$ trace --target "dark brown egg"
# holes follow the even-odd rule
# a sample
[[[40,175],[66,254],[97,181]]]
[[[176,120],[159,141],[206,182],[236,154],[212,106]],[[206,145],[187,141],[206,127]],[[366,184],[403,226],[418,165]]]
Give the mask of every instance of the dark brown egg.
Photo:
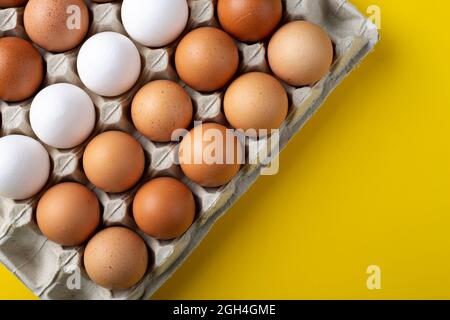
[[[29,0],[0,0],[0,8],[6,8],[17,7],[24,6],[27,2]]]
[[[29,0],[24,12],[24,25],[27,33],[31,40],[46,50],[53,52],[63,52],[72,49],[81,43],[87,33],[89,26],[89,14],[88,9],[83,0]]]
[[[152,180],[139,189],[133,203],[133,214],[138,227],[147,234],[157,239],[166,240],[177,238],[184,234],[193,222],[195,214],[195,203],[193,195],[189,188],[184,184],[176,179],[168,177],[160,177]]]
[[[245,42],[257,42],[271,35],[279,23],[282,17],[282,5],[281,0],[218,0],[217,9],[220,22],[223,28],[234,37],[239,40]]]
[[[0,99],[11,102],[17,102],[31,97],[38,89],[43,79],[44,71],[42,58],[38,51],[28,42],[20,38],[13,37],[0,38]]]

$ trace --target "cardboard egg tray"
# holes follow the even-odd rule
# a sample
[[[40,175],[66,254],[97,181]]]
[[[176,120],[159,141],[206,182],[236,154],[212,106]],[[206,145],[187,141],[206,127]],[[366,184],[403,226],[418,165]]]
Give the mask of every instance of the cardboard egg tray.
[[[90,184],[83,173],[81,157],[88,140],[83,145],[71,150],[59,150],[46,147],[51,157],[53,170],[49,182],[41,193],[26,201],[14,201],[0,198],[0,261],[41,299],[147,299],[166,281],[202,240],[216,221],[250,186],[259,176],[263,168],[275,154],[262,150],[259,164],[245,165],[231,183],[219,189],[206,189],[189,181],[175,163],[177,148],[175,143],[154,143],[141,136],[135,129],[130,119],[130,104],[135,93],[143,84],[156,79],[171,79],[179,81],[174,67],[173,58],[176,46],[175,44],[163,49],[150,49],[137,44],[143,63],[143,69],[139,80],[132,90],[121,96],[113,98],[105,98],[89,93],[96,106],[98,120],[94,131],[89,140],[101,132],[111,130],[121,130],[132,134],[142,145],[146,154],[146,172],[139,184],[129,192],[118,194],[108,194]],[[40,232],[35,221],[34,211],[41,194],[50,187],[62,181],[75,181],[85,184],[95,191],[101,203],[103,211],[103,226],[124,225],[136,230],[144,239],[153,255],[153,263],[145,277],[139,284],[129,290],[112,291],[99,287],[90,280],[83,268],[83,247],[64,248],[46,239]],[[284,21],[304,19],[321,25],[330,35],[335,46],[335,61],[329,74],[313,87],[296,88],[285,86],[290,99],[290,109],[288,117],[280,131],[280,151],[322,104],[325,99],[339,83],[374,47],[378,40],[377,28],[345,0],[284,0],[285,14]],[[131,206],[134,194],[142,184],[157,176],[174,176],[186,183],[195,194],[198,208],[196,221],[184,236],[173,241],[158,241],[139,232],[132,218]],[[81,82],[76,72],[76,59],[79,48],[57,55],[40,50],[46,62],[47,73],[43,86],[64,82],[73,83],[88,91]],[[1,120],[1,135],[22,134],[36,138],[31,128],[29,120],[29,110],[32,99],[23,102],[9,104],[0,100]],[[121,0],[103,4],[95,4],[87,1],[91,12],[91,26],[88,36],[105,31],[113,31],[126,34],[120,19]],[[201,94],[185,86],[194,101],[196,121],[226,123],[221,104],[224,91],[211,94]],[[267,42],[250,45],[238,43],[241,59],[239,74],[251,71],[261,71],[270,72],[266,59]],[[186,32],[200,26],[219,26],[215,13],[215,0],[189,0],[190,18]],[[23,26],[23,8],[0,9],[0,36],[16,36],[27,38]],[[77,271],[81,278],[74,277]]]

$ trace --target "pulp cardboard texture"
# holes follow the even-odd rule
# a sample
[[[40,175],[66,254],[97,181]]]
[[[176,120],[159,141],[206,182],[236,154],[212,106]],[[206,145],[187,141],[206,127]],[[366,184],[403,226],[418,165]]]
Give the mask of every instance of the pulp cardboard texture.
[[[108,194],[90,184],[83,173],[81,159],[86,142],[82,146],[69,150],[59,150],[47,147],[52,161],[52,175],[44,190],[30,200],[16,201],[0,198],[0,261],[41,299],[147,299],[166,281],[202,240],[216,221],[249,187],[260,175],[263,164],[245,165],[237,176],[227,185],[218,189],[206,189],[189,181],[174,162],[178,146],[174,143],[154,143],[141,136],[130,121],[130,104],[135,93],[144,84],[155,79],[171,79],[179,81],[176,74],[173,61],[176,43],[165,48],[151,49],[138,45],[143,65],[143,69],[138,83],[126,94],[113,98],[103,98],[88,91],[81,82],[76,72],[76,59],[79,48],[60,54],[54,54],[40,50],[46,62],[47,73],[43,86],[64,82],[72,83],[86,89],[96,105],[97,123],[94,131],[89,140],[101,132],[112,130],[121,130],[132,134],[142,145],[146,154],[146,173],[138,185],[130,191],[122,194]],[[39,231],[34,216],[36,206],[40,196],[50,187],[62,181],[75,181],[85,184],[95,191],[101,203],[103,211],[103,226],[123,225],[134,229],[144,238],[153,257],[152,265],[143,280],[132,289],[121,291],[112,291],[99,287],[89,279],[83,267],[83,247],[64,248],[46,239]],[[283,22],[304,19],[321,25],[330,35],[335,46],[335,60],[329,74],[313,87],[296,88],[285,86],[290,98],[290,112],[280,131],[281,150],[316,111],[335,87],[374,47],[379,38],[377,28],[345,0],[284,0],[285,14]],[[184,236],[172,241],[158,241],[139,232],[132,218],[131,207],[134,194],[142,184],[157,176],[174,176],[186,183],[195,194],[198,207],[196,221]],[[30,126],[29,117],[31,99],[18,103],[7,103],[0,100],[1,120],[1,135],[22,134],[36,138]],[[88,1],[92,22],[88,36],[105,31],[114,31],[126,34],[120,19],[121,0],[105,4],[96,4]],[[224,91],[211,94],[201,94],[185,86],[193,100],[195,108],[195,121],[226,123],[221,107]],[[238,43],[241,59],[239,74],[255,70],[269,72],[266,56],[267,42],[250,45]],[[215,10],[215,0],[189,0],[190,18],[186,32],[200,26],[218,26]],[[0,36],[16,36],[27,38],[23,25],[23,8],[0,9]],[[72,275],[78,270],[81,275],[81,287],[77,289],[77,279]],[[261,147],[261,162],[269,158],[263,156],[270,151]]]

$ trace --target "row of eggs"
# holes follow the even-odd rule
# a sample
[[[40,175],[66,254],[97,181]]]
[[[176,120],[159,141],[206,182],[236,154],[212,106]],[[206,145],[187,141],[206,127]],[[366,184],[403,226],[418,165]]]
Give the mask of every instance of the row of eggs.
[[[216,188],[226,184],[237,174],[243,162],[243,146],[234,132],[219,124],[211,123],[206,123],[197,126],[186,135],[181,142],[178,151],[179,164],[184,174],[192,181],[204,187],[211,188]],[[85,148],[82,159],[84,172],[90,182],[98,188],[108,193],[121,193],[129,190],[137,184],[144,174],[145,168],[145,155],[141,145],[133,136],[121,131],[106,131],[93,138]],[[36,195],[46,184],[50,176],[51,166],[49,155],[43,145],[33,138],[21,135],[8,135],[0,139],[0,196],[14,200],[26,200]],[[212,152],[215,156],[209,157]]]
[[[217,6],[218,12],[222,26],[227,33],[218,28],[206,27],[195,29],[183,37],[176,48],[175,57],[176,70],[182,81],[199,92],[211,92],[221,89],[229,83],[236,73],[239,63],[238,49],[230,34],[239,40],[255,41],[267,38],[275,31],[268,44],[268,62],[275,75],[290,85],[297,87],[311,85],[321,79],[328,71],[333,59],[333,45],[328,35],[317,25],[303,21],[297,21],[289,23],[276,30],[282,16],[282,0],[249,0],[245,1],[227,0],[219,0]],[[138,80],[141,70],[141,59],[136,45],[127,37],[115,32],[103,32],[90,37],[80,48],[77,60],[78,75],[85,86],[92,92],[105,97],[119,96],[129,90]],[[53,52],[62,52],[75,47],[82,41],[87,31],[89,18],[87,7],[82,0],[30,0],[26,6],[24,16],[25,28],[31,40],[43,48]],[[188,6],[186,0],[156,0],[152,1],[126,0],[122,4],[122,21],[129,36],[138,43],[153,47],[161,47],[173,42],[185,29],[189,14]],[[43,75],[42,59],[33,47],[16,39],[4,38],[0,43],[0,81],[0,99],[12,102],[26,99],[36,91],[42,81]],[[75,4],[86,10],[86,17],[81,19],[80,29],[68,29],[66,16],[67,6]],[[69,45],[57,49],[51,45],[62,45],[67,38],[72,38],[86,24],[85,31]],[[25,76],[30,78],[24,81]]]

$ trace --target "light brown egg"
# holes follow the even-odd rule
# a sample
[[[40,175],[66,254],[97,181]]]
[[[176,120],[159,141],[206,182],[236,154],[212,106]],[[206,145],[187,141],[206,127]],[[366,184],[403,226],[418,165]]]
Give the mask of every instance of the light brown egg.
[[[15,102],[27,99],[33,95],[38,89],[42,82],[44,74],[43,59],[37,50],[29,42],[17,37],[5,37],[0,39],[0,99],[11,102]]]
[[[219,19],[223,29],[239,40],[245,42],[255,42],[260,41],[271,35],[281,20],[283,8],[280,0],[218,0],[217,9]]]
[[[157,80],[149,83],[140,89],[133,99],[131,110],[131,114],[133,122],[139,132],[140,132],[149,139],[158,142],[167,142],[171,141],[173,132],[178,129],[184,129],[188,128],[192,120],[193,114],[193,107],[191,99],[188,93],[178,84],[172,81],[164,80]]]
[[[179,75],[182,80],[191,87],[196,90],[206,92],[211,92],[219,89],[226,85],[232,78],[237,70],[239,62],[239,56],[237,47],[232,38],[223,31],[216,28],[208,27],[203,27],[194,30],[187,34],[181,41],[176,49],[175,60],[176,68]]]
[[[100,222],[100,206],[95,194],[87,188],[81,184],[68,182],[59,184],[51,188],[43,195],[38,204],[36,215],[38,225],[43,234],[50,240],[64,246],[75,246],[80,245],[87,240],[94,233]]]
[[[179,154],[179,160],[182,170],[187,177],[194,182],[202,186],[214,188],[224,185],[233,179],[238,172],[243,161],[244,152],[236,134],[222,125],[211,123],[196,126],[183,139],[180,145]]]
[[[234,128],[244,130],[250,136],[263,136],[270,134],[270,130],[274,129],[278,129],[287,116],[288,108],[288,99],[287,94],[279,81],[273,77],[267,74],[259,72],[254,72],[245,74],[234,81],[227,90],[224,99],[224,111],[227,119]],[[266,133],[259,131],[266,130]]]
[[[320,26],[304,21],[294,21],[285,25],[275,33],[270,41],[268,49],[268,56],[270,67],[275,74],[290,85],[298,87],[312,85],[324,77],[329,70],[333,60],[333,47],[331,39],[327,34]]]
[[[0,0],[0,8],[8,8],[24,6],[27,2],[29,0]]]
[[[148,266],[148,251],[145,243],[141,237],[134,232],[124,227],[112,227],[103,230],[94,236],[87,244],[84,254],[84,264],[86,271],[91,279],[96,283],[101,286],[108,289],[126,289],[130,288],[139,282],[145,274]]]
[[[83,164],[86,175],[93,184],[106,192],[115,193],[123,192],[133,187],[143,175],[145,163],[145,158],[143,150],[139,142],[129,135],[123,132],[117,131],[110,131],[101,134],[94,138],[86,147],[83,157]]]
[[[194,221],[195,213],[195,202],[193,194],[187,186],[178,180],[170,177],[163,177],[152,180],[139,189],[135,197],[133,204],[133,212],[134,218],[139,228],[147,234],[157,239],[166,240],[177,238],[184,234]]]
[[[87,7],[83,0],[29,0],[24,12],[24,25],[27,33],[31,40],[46,50],[53,52],[63,52],[74,48],[80,44],[87,33],[89,26],[89,12]]]

